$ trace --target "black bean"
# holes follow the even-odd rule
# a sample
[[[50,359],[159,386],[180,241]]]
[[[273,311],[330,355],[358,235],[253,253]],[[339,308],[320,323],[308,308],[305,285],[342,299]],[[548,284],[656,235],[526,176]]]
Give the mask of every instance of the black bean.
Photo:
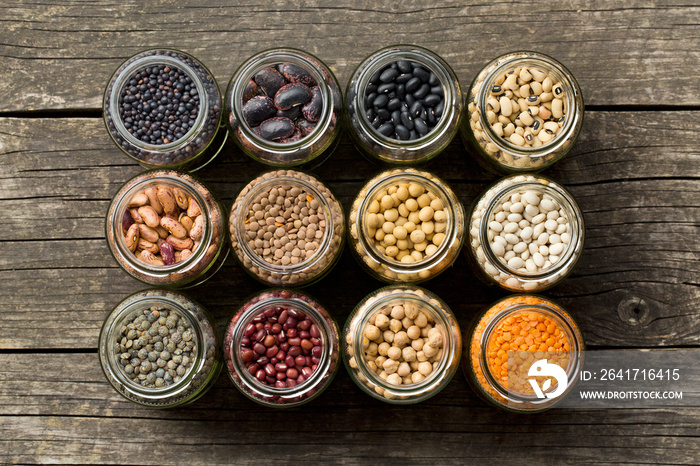
[[[423,107],[422,105],[419,101],[415,101],[411,106],[409,109],[409,114],[414,118],[420,116],[422,109],[423,111]]]
[[[267,67],[255,73],[254,80],[267,96],[273,98],[279,89],[284,86],[286,82],[285,79],[277,69],[273,67]]]
[[[401,121],[404,127],[405,126],[408,130],[412,130],[414,127],[413,119],[408,112],[402,112],[401,115]]]
[[[442,101],[442,99],[439,95],[433,94],[428,94],[423,100],[424,105],[431,107],[435,106],[436,105]]]
[[[434,126],[437,122],[437,118],[432,108],[428,108],[427,111],[427,122],[430,126]]]
[[[373,84],[369,84],[366,88],[365,93],[366,95],[374,93],[377,89],[377,85]],[[350,98],[350,100],[354,99],[354,94],[353,96],[349,96]]]
[[[396,88],[396,97],[402,100],[404,99],[406,95],[405,86],[404,84],[398,84]]]
[[[430,74],[426,69],[421,66],[414,66],[413,75],[414,76],[420,78],[420,79],[423,83],[427,83],[428,82],[430,78]]]
[[[303,106],[302,111],[305,119],[312,122],[316,122],[320,119],[323,108],[323,100],[321,92],[319,86],[315,86],[311,88],[311,92],[312,96],[310,101]]]
[[[376,113],[373,109],[369,109],[368,111],[367,109],[366,115],[368,120],[371,121],[376,117]]]
[[[401,101],[397,98],[393,98],[388,102],[386,107],[389,111],[393,111],[398,110],[401,106]]]
[[[444,97],[444,90],[442,86],[440,85],[435,85],[437,86],[432,86],[430,89],[430,93],[435,94],[439,96]]]
[[[406,84],[409,80],[413,78],[413,74],[407,73],[409,74],[403,74],[397,77],[394,82],[398,85],[399,84]]]
[[[398,110],[396,110],[391,113],[391,121],[394,125],[401,124],[401,112]]]
[[[294,123],[287,118],[281,117],[275,117],[262,122],[259,128],[261,137],[268,140],[275,140],[289,137],[294,133],[295,127]]]
[[[390,136],[393,135],[394,131],[394,126],[390,123],[384,123],[384,124],[380,126],[377,130],[382,134],[386,136]]]
[[[380,74],[379,80],[383,82],[384,83],[388,83],[392,81],[397,77],[399,76],[399,71],[396,69],[391,67]]]
[[[409,139],[414,140],[412,139],[417,139],[419,136],[415,129],[414,129],[410,131],[410,134]]]
[[[437,117],[441,117],[444,109],[444,100],[443,100],[434,107],[434,112]]]
[[[429,129],[424,120],[423,120],[419,118],[415,118],[414,121],[415,128],[421,136],[422,136],[428,133]]]
[[[377,113],[378,117],[384,121],[389,120],[391,117],[391,113],[386,108],[382,108],[378,110],[377,109]]]
[[[440,81],[436,74],[434,72],[430,72],[430,75],[428,83],[432,86],[436,86],[440,84]]]
[[[287,80],[292,83],[300,83],[310,87],[316,86],[316,81],[307,71],[300,67],[293,64],[287,63],[283,64],[283,68],[282,73]]]
[[[375,129],[379,128],[382,124],[382,120],[381,120],[378,115],[376,118],[371,124]]]
[[[371,93],[365,97],[365,107],[371,107],[378,94],[376,93]]]
[[[405,98],[405,102],[409,107],[413,105],[416,100],[411,94],[407,94]]]
[[[426,83],[425,83],[416,91],[411,94],[417,99],[421,99],[425,97],[430,91],[430,86]]]
[[[403,73],[410,73],[412,69],[410,62],[405,60],[404,60],[397,62],[398,69]]]
[[[384,93],[388,93],[394,90],[397,84],[393,83],[386,83],[388,84],[383,84],[378,86],[377,91],[380,94]]]
[[[380,95],[376,97],[373,101],[373,105],[375,108],[379,108],[383,107],[387,104],[389,100],[387,96],[384,94],[380,94]]]
[[[285,85],[278,90],[274,98],[274,106],[281,110],[286,110],[296,105],[301,105],[309,101],[312,97],[311,90],[306,85],[298,83],[291,83]]]
[[[410,131],[404,126],[399,124],[394,127],[394,130],[399,138],[403,140],[408,140],[410,136]]]
[[[394,91],[387,93],[387,96],[390,100],[396,98],[396,92]]]
[[[370,82],[373,83],[377,83],[379,80],[379,78],[382,73],[386,68],[382,68],[374,73],[370,79]]]
[[[421,82],[420,78],[416,77],[412,77],[406,84],[405,87],[406,91],[412,93],[418,89],[420,88]]]
[[[265,120],[274,116],[277,110],[271,98],[266,96],[256,96],[244,104],[242,108],[243,117],[251,128],[257,126]]]

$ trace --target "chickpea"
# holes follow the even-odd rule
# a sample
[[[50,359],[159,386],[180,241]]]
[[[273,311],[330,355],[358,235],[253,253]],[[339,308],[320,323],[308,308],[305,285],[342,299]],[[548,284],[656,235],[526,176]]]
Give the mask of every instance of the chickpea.
[[[390,330],[396,333],[402,329],[402,325],[401,321],[394,318],[393,317],[390,321],[389,326]]]
[[[379,329],[384,330],[389,326],[390,319],[385,315],[380,313],[375,318],[375,320],[374,325],[378,327]]]
[[[419,327],[415,325],[411,325],[407,330],[407,334],[408,336],[411,340],[415,340],[421,337],[420,333],[421,331]]]
[[[388,355],[388,351],[391,346],[390,344],[386,342],[382,342],[382,343],[378,345],[378,349],[377,350],[378,354],[382,356],[386,356]]]
[[[415,339],[411,344],[411,347],[416,351],[420,351],[424,345],[424,340],[421,338],[417,338],[419,339]]]
[[[369,324],[365,327],[365,331],[364,334],[366,338],[370,340],[374,340],[379,338],[381,332],[380,331],[375,325]]]
[[[391,343],[393,342],[395,333],[393,331],[389,330],[385,330],[383,333],[383,338],[385,341],[386,342]]]
[[[401,304],[396,306],[392,307],[391,313],[391,317],[394,319],[399,320],[403,319],[405,315],[404,308]]]
[[[428,322],[427,316],[422,312],[420,312],[416,317],[414,320],[414,324],[421,328],[426,326]]]
[[[401,377],[405,377],[409,375],[410,375],[411,371],[409,364],[407,362],[403,362],[399,364],[399,369],[398,367],[397,374]]]
[[[413,304],[409,303],[404,304],[405,315],[411,319],[415,319],[417,316],[419,312],[418,308]]]
[[[408,334],[404,331],[400,331],[395,334],[394,343],[393,341],[394,346],[398,346],[398,347],[402,348],[407,345],[408,345],[409,341]]]
[[[387,355],[390,359],[398,361],[401,358],[402,354],[402,350],[396,346],[391,346],[388,351]],[[437,352],[437,350],[434,351]]]
[[[391,384],[394,385],[400,385],[402,384],[402,380],[401,376],[397,373],[392,373],[387,377],[386,381]]]
[[[413,383],[417,383],[420,382],[425,379],[425,376],[423,375],[419,372],[413,372],[411,376],[411,379]]]
[[[419,364],[419,368],[418,370],[420,374],[424,376],[428,376],[433,370],[433,366],[430,362],[424,361],[426,362],[422,362]]]
[[[378,352],[378,347],[377,343],[373,342],[371,342],[365,351],[367,355],[372,356],[376,356]]]
[[[425,355],[427,358],[431,358],[435,356],[438,352],[438,348],[431,346],[427,341],[423,346],[422,350]]]
[[[416,350],[411,346],[407,346],[402,349],[402,354],[404,361],[408,362],[412,362],[416,360]]]
[[[413,320],[407,317],[404,317],[401,322],[402,322],[402,324],[403,328],[407,330],[409,328],[413,325]]]
[[[382,366],[387,373],[390,374],[394,373],[398,370],[399,362],[395,360],[391,359],[387,359],[387,360],[383,362]],[[419,370],[420,372],[420,368],[419,366]]]

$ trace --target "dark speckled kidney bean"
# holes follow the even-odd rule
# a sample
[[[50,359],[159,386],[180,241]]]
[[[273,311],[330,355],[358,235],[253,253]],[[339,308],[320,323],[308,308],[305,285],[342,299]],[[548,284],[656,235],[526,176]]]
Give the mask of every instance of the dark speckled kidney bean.
[[[254,80],[266,95],[273,98],[279,89],[284,86],[286,82],[283,76],[273,67],[266,67],[255,74]]]
[[[260,124],[259,128],[261,137],[265,139],[273,141],[291,136],[295,130],[295,125],[290,119],[282,117],[276,117],[267,120]]]
[[[273,117],[277,111],[271,98],[267,96],[256,96],[249,100],[243,105],[242,112],[247,124],[252,127],[257,126],[269,118]]]
[[[372,127],[384,136],[399,140],[412,140],[426,135],[435,127],[441,116],[444,108],[444,91],[440,81],[434,73],[420,63],[402,60],[385,65],[374,73],[364,92],[365,113]]]
[[[316,125],[317,124],[304,119],[303,119],[296,122],[296,125],[302,135],[302,136],[306,136],[312,132]]]
[[[246,102],[258,95],[260,91],[259,87],[255,81],[251,79],[245,87],[243,94],[243,101]]]
[[[275,107],[280,110],[287,110],[295,106],[307,103],[312,97],[311,91],[308,86],[298,83],[290,83],[280,88],[275,95],[274,102]]]
[[[323,100],[321,92],[319,86],[315,86],[310,89],[311,93],[311,99],[303,106],[302,111],[304,118],[310,122],[317,122],[320,118],[322,112],[323,106]]]
[[[293,64],[288,63],[282,65],[282,72],[284,76],[289,82],[294,83],[300,83],[310,87],[314,86],[316,83],[314,79],[307,71],[302,68],[298,66]]]

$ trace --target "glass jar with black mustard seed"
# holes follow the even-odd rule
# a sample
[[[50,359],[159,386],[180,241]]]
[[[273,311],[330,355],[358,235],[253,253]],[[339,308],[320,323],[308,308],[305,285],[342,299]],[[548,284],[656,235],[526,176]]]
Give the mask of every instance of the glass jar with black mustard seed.
[[[247,397],[264,406],[284,408],[297,406],[306,403],[319,396],[330,383],[338,370],[340,354],[338,326],[326,310],[313,298],[297,291],[277,289],[262,292],[248,299],[232,317],[224,337],[224,357],[229,376],[237,388]]]
[[[224,262],[229,252],[228,244],[225,240],[225,219],[222,207],[208,188],[200,181],[188,174],[166,169],[145,171],[125,183],[114,196],[107,213],[105,225],[107,244],[118,265],[131,276],[147,284],[175,288],[190,287],[202,283],[216,273]]]
[[[251,57],[233,74],[226,93],[225,104],[227,119],[234,140],[246,155],[264,164],[280,167],[319,164],[332,153],[339,140],[340,126],[339,121],[342,111],[342,98],[336,78],[329,68],[318,58],[306,52],[290,48],[281,48],[264,51]]]
[[[535,52],[513,52],[497,58],[485,66],[474,79],[466,96],[467,114],[460,127],[463,142],[480,164],[490,171],[498,173],[529,172],[542,170],[559,160],[570,150],[578,136],[583,122],[584,108],[583,96],[577,81],[568,69],[551,57]]]
[[[191,403],[203,395],[215,381],[221,368],[221,360],[213,320],[207,310],[197,303],[181,294],[165,290],[146,290],[131,295],[118,304],[105,320],[99,336],[99,358],[105,377],[117,392],[133,403],[151,408],[171,408]]]
[[[495,406],[505,410],[526,413],[540,412],[551,408],[562,401],[573,388],[583,367],[585,344],[578,326],[571,316],[558,304],[548,299],[534,295],[513,295],[500,300],[482,312],[474,321],[464,341],[463,361],[462,366],[469,383],[480,397]]]
[[[419,287],[398,285],[379,289],[366,296],[355,308],[348,318],[343,331],[343,350],[345,365],[352,379],[364,392],[377,399],[394,404],[409,404],[423,401],[435,395],[447,385],[457,371],[461,353],[461,336],[458,324],[449,307],[433,293]]]
[[[339,258],[344,244],[345,222],[342,207],[330,189],[313,176],[301,171],[281,169],[267,172],[257,177],[242,189],[232,205],[229,220],[229,233],[235,256],[248,273],[265,284],[276,286],[306,286],[323,278],[332,268]]]
[[[147,168],[167,167],[187,171],[195,171],[208,163],[219,153],[225,142],[228,132],[222,125],[221,94],[212,73],[194,57],[179,51],[163,49],[156,49],[142,52],[128,59],[115,71],[106,88],[103,101],[104,120],[110,137],[123,152]]]
[[[371,55],[360,64],[351,78],[346,91],[346,113],[351,136],[358,148],[375,160],[393,164],[414,164],[428,161],[445,149],[457,132],[462,111],[462,91],[455,73],[441,57],[429,50],[414,45],[395,45],[380,50]]]
[[[492,185],[477,199],[469,217],[469,245],[466,249],[470,261],[479,277],[487,283],[498,285],[508,290],[518,292],[538,292],[556,285],[572,271],[584,251],[585,227],[582,212],[572,195],[560,184],[544,176],[522,174],[503,178]]]
[[[453,264],[462,246],[464,238],[464,225],[465,213],[460,201],[448,184],[428,171],[412,168],[398,169],[385,170],[372,178],[362,187],[352,204],[349,215],[349,237],[352,250],[359,263],[375,278],[390,283],[418,283],[434,277]]]

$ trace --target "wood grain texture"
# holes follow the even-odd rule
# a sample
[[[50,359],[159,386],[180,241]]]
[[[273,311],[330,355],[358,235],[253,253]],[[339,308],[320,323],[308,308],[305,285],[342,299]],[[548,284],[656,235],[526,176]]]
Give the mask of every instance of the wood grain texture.
[[[698,232],[700,225],[700,177],[696,130],[700,122],[698,112],[588,112],[580,139],[570,155],[546,173],[568,186],[583,209],[587,225],[587,241],[584,256],[572,275],[547,294],[561,301],[578,319],[590,346],[650,346],[699,345],[700,341],[700,272]],[[102,321],[111,308],[130,293],[146,287],[122,273],[110,255],[104,240],[104,216],[112,196],[123,182],[141,170],[111,144],[100,119],[36,119],[0,118],[0,211],[7,213],[0,225],[0,297],[5,305],[0,317],[0,348],[94,348]],[[505,293],[476,281],[463,254],[452,269],[424,285],[448,301],[464,327],[479,310]],[[382,284],[369,278],[346,249],[340,264],[328,277],[310,289],[341,323],[361,297]],[[188,292],[212,310],[221,328],[245,297],[263,288],[230,259],[212,280]],[[365,179],[380,169],[362,158],[344,135],[337,153],[314,172],[329,184],[346,208]],[[495,178],[479,168],[457,140],[427,168],[449,181],[467,206]],[[265,167],[250,161],[230,145],[214,164],[198,173],[228,208],[239,189]],[[630,320],[625,305],[643,301],[645,319]]]
[[[465,90],[480,68],[498,55],[518,49],[536,50],[553,56],[569,67],[580,83],[588,105],[700,105],[697,85],[688,85],[700,60],[699,37],[700,5],[689,0],[655,2],[636,0],[622,2],[588,1],[551,2],[545,0],[514,4],[507,2],[461,2],[457,0],[385,2],[343,0],[336,2],[307,1],[294,4],[280,0],[261,2],[247,0],[233,4],[226,1],[100,1],[87,3],[75,0],[53,3],[6,1],[0,5],[0,98],[0,111],[100,109],[104,87],[120,62],[144,49],[161,46],[189,51],[211,69],[223,91],[237,66],[255,53],[268,48],[286,46],[297,47],[316,54],[334,70],[343,88],[360,60],[381,47],[399,43],[423,45],[443,56],[454,69]]]
[[[181,464],[263,464],[283,458],[292,463],[335,463],[364,464],[380,462],[433,464],[498,463],[515,458],[524,463],[598,463],[696,464],[700,451],[697,423],[700,408],[589,410],[555,409],[543,414],[527,416],[500,413],[479,400],[459,372],[445,390],[420,405],[393,407],[367,397],[350,380],[343,368],[326,392],[305,407],[273,411],[259,407],[242,396],[223,373],[207,395],[185,408],[161,411],[136,407],[116,394],[102,376],[95,354],[37,354],[0,355],[0,462],[42,463]]]

